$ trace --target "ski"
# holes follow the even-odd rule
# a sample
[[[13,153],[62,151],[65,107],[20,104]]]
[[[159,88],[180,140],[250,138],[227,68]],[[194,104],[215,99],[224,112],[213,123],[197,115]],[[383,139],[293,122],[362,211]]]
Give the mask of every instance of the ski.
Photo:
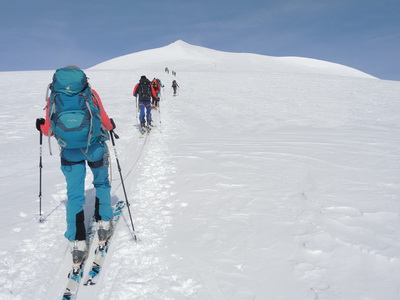
[[[116,226],[119,220],[123,210],[125,206],[125,201],[119,201],[116,205],[112,221],[114,229],[112,234],[104,244],[99,244],[95,252],[95,257],[88,275],[84,282],[84,285],[87,286],[95,285],[99,279],[99,275],[104,263],[110,244],[115,233]]]
[[[78,269],[74,269],[74,268],[69,272],[68,276],[68,280],[63,296],[62,300],[75,300],[80,286],[80,282],[83,276],[83,272],[87,258],[80,265]],[[87,235],[87,244],[88,254],[96,232],[96,228],[95,223],[93,218],[88,230]]]

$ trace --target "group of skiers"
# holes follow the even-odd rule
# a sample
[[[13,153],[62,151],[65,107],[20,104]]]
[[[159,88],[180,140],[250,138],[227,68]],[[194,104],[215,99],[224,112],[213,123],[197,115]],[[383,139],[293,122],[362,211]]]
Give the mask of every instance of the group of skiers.
[[[107,115],[99,95],[90,85],[86,74],[79,68],[75,66],[68,66],[55,71],[53,81],[49,86],[50,94],[46,101],[46,117],[36,119],[36,129],[42,134],[49,137],[54,136],[60,148],[61,168],[67,182],[67,195],[66,214],[67,228],[64,236],[71,242],[71,250],[73,261],[73,270],[78,272],[88,255],[84,210],[85,198],[86,161],[93,174],[93,183],[96,192],[94,217],[96,222],[99,244],[105,245],[113,232],[112,220],[113,216],[113,211],[111,203],[111,186],[109,180],[109,152],[106,142],[116,127],[115,122]],[[137,101],[140,114],[139,118],[141,131],[145,127],[152,126],[151,108],[158,109],[161,96],[161,90],[164,86],[159,79],[155,78],[151,81],[143,75],[133,89],[133,95]],[[177,84],[175,80],[172,86],[176,94]]]
[[[168,75],[169,73],[169,68],[167,67],[166,66],[165,71]],[[172,71],[172,76],[176,76],[176,72],[174,71]]]
[[[142,75],[139,81],[135,86],[133,90],[133,96],[137,99],[139,108],[139,112],[140,130],[143,133],[147,129],[152,126],[152,122],[151,109],[159,109],[159,103],[161,96],[161,88],[165,88],[159,78],[155,78],[151,81],[144,75]],[[175,80],[173,80],[171,88],[172,87],[174,92],[174,96],[176,96],[179,86]]]

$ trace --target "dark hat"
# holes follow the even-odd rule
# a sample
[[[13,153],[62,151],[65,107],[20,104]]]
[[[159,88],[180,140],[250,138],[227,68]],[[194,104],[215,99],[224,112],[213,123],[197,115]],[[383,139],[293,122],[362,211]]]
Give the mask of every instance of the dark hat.
[[[142,75],[140,79],[141,81],[146,80],[147,80],[146,76],[144,75]]]
[[[82,70],[80,68],[74,65],[70,65],[63,68],[71,69],[80,70]]]

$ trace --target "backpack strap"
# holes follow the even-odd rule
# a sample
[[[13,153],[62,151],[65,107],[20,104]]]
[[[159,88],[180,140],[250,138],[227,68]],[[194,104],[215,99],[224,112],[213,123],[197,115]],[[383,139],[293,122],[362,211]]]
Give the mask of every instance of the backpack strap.
[[[51,113],[50,112],[52,108],[51,106],[51,102],[52,100],[49,101],[49,93],[51,89],[51,85],[53,84],[49,83],[47,88],[46,90],[46,94],[45,99],[46,105],[44,109],[47,109],[48,106],[50,106],[49,109],[49,113]],[[52,130],[52,126],[49,126],[48,133],[48,139],[49,151],[50,155],[52,155],[51,142],[51,136],[53,131]],[[50,118],[51,119],[49,114],[48,119],[50,122]]]
[[[83,92],[79,94],[85,99],[85,103],[88,109],[90,116],[90,127],[88,137],[88,141],[86,151],[87,154],[89,146],[91,146],[91,136],[93,125],[93,114],[90,106],[88,96]],[[92,99],[93,101],[93,97],[92,95]]]
[[[71,166],[73,165],[85,163],[85,161],[84,160],[76,162],[73,162],[66,160],[62,157],[61,158],[61,165],[64,166]]]

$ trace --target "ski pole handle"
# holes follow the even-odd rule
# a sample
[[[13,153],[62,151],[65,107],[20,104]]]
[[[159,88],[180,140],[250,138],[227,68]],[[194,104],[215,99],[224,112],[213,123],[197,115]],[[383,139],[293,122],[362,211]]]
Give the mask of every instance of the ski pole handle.
[[[114,130],[111,130],[110,133],[112,144],[114,147],[115,145],[114,136],[115,138],[115,139],[119,139],[119,135],[116,134]]]

